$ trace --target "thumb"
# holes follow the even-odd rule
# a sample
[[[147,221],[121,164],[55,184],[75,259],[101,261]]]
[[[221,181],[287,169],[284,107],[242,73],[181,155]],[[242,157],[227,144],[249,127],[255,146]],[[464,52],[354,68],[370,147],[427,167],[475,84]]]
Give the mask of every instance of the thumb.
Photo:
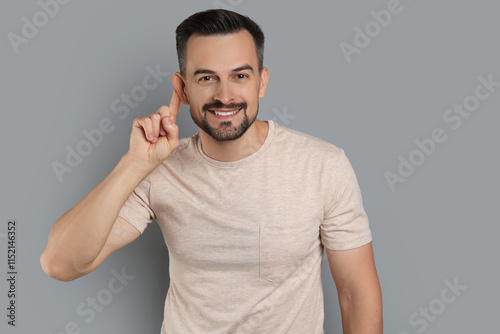
[[[178,138],[179,133],[179,129],[177,125],[170,119],[170,116],[165,116],[162,120],[162,124],[163,130],[164,128],[166,132],[166,136],[169,142],[171,147],[173,148],[177,147],[179,139]]]

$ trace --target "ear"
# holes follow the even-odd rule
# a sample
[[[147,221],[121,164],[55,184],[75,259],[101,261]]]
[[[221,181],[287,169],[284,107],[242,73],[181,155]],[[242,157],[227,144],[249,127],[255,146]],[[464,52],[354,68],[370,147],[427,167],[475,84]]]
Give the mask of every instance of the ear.
[[[259,94],[259,98],[263,98],[265,96],[267,88],[268,78],[268,69],[265,67],[263,67],[263,68],[260,75],[260,81]]]
[[[176,89],[177,94],[180,98],[181,102],[186,105],[189,105],[189,100],[188,96],[186,92],[186,85],[183,77],[180,72],[175,72],[172,77],[172,81],[175,91]]]

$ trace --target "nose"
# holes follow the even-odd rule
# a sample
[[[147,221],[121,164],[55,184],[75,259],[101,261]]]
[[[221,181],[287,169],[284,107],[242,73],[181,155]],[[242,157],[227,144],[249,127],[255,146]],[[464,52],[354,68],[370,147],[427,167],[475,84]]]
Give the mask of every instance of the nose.
[[[234,100],[234,96],[229,82],[221,80],[217,86],[217,88],[213,97],[215,101],[216,100],[219,101],[225,105],[229,104],[230,102]]]

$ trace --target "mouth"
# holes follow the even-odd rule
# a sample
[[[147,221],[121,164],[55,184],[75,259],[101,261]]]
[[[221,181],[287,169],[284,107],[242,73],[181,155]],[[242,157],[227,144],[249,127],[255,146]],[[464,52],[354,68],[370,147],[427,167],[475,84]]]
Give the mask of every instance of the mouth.
[[[209,112],[217,118],[220,119],[228,119],[234,116],[240,112],[243,108],[239,108],[241,109],[231,110],[208,110]]]

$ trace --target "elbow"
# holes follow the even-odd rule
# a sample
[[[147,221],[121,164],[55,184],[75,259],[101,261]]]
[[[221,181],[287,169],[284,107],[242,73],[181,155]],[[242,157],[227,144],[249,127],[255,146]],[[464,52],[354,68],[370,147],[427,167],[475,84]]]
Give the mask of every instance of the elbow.
[[[67,282],[72,281],[79,277],[84,275],[77,275],[66,268],[61,262],[54,259],[49,256],[45,250],[40,257],[40,264],[42,269],[45,273],[48,276],[59,281]]]

